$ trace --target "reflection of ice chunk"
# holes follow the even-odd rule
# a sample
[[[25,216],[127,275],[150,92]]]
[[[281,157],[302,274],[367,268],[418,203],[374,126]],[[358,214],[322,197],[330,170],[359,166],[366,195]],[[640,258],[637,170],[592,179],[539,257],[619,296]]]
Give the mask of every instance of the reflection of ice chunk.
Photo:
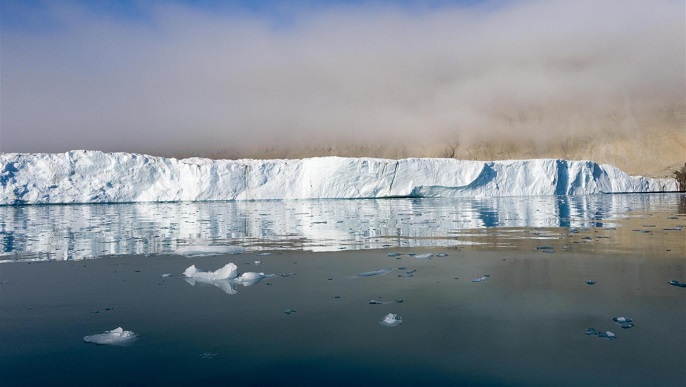
[[[202,280],[209,281],[227,279],[235,278],[237,275],[237,267],[234,263],[229,263],[223,267],[213,272],[198,270],[193,264],[185,270],[183,274],[188,277],[198,280]]]
[[[211,280],[189,277],[184,280],[192,286],[195,286],[196,282],[208,284],[213,285],[219,288],[227,294],[232,295],[237,293],[236,289],[236,285],[235,281],[227,279],[215,280]]]
[[[389,273],[393,269],[389,268],[384,268],[373,271],[365,272],[357,274],[357,277],[369,277],[373,276],[382,275]]]
[[[188,246],[177,249],[175,253],[189,257],[193,257],[206,256],[226,254],[241,254],[246,250],[242,247],[234,246],[199,246]]]
[[[135,333],[131,331],[126,331],[119,327],[115,329],[110,331],[103,332],[105,333],[86,336],[83,337],[84,342],[97,344],[102,345],[126,345],[132,343],[137,337]]]
[[[382,325],[390,327],[394,327],[399,325],[402,324],[402,318],[397,316],[397,314],[389,313],[383,318],[380,322]]]

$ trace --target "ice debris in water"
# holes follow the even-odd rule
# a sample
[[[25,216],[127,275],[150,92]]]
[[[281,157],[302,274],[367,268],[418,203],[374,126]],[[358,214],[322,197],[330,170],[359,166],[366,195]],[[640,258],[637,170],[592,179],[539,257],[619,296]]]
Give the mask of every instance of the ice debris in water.
[[[392,252],[394,253],[388,253],[388,257],[397,257],[403,255],[403,254]]]
[[[185,270],[183,274],[187,277],[196,279],[197,280],[204,280],[209,281],[227,279],[231,279],[237,277],[237,267],[234,263],[230,263],[217,270],[212,272],[199,270],[193,264]]]
[[[390,327],[394,327],[399,325],[402,324],[402,318],[397,316],[397,314],[389,313],[380,321],[380,324]]]
[[[421,259],[429,259],[434,255],[430,253],[426,253],[426,254],[413,255],[414,258]]]
[[[368,277],[387,274],[393,270],[390,268],[383,268],[373,271],[365,272],[357,274],[356,277]]]
[[[206,352],[205,352],[198,356],[201,358],[204,359],[212,359],[218,356],[218,353]]]
[[[163,278],[168,278],[172,276],[174,274],[169,273],[165,273],[160,276]]]
[[[262,253],[258,253],[257,256],[268,256],[273,254],[274,253],[266,252],[260,252]]]
[[[262,279],[274,277],[276,275],[272,274],[267,275],[262,272],[258,273],[254,272],[247,272],[240,275],[236,280],[236,282],[241,284],[244,286],[250,286],[259,283]]]
[[[414,274],[417,270],[416,269],[414,270],[407,271],[403,274],[398,275],[398,277],[404,277],[409,278],[414,276]]]
[[[472,280],[472,282],[483,282],[487,280],[490,276],[491,275],[483,275],[483,276]]]
[[[105,331],[104,333],[86,336],[83,337],[84,342],[97,344],[102,345],[125,345],[131,343],[135,340],[137,336],[134,332],[130,331],[126,331],[119,327],[109,331]]]
[[[596,283],[596,282],[592,280],[588,280],[584,282],[588,285],[595,285]]]
[[[616,339],[617,339],[616,335],[613,333],[609,331],[597,331],[596,329],[592,328],[588,328],[585,330],[585,334],[588,335],[597,336],[597,337],[606,339],[610,341]]]
[[[633,321],[631,318],[621,317],[618,317],[611,319],[619,325],[624,329],[626,329],[630,328],[634,326]]]
[[[446,253],[439,253],[435,256],[440,257],[445,257],[450,256]]]
[[[369,304],[373,304],[374,305],[379,304],[383,304],[383,302],[373,299],[371,300],[370,300]]]
[[[683,283],[676,280],[670,280],[669,283],[670,285],[679,287],[686,288],[686,283]]]
[[[609,331],[601,332],[603,331],[599,332],[598,333],[598,337],[607,339],[608,340],[613,340],[617,338],[615,334]]]
[[[285,310],[284,309],[284,314],[289,315],[296,312],[296,311],[290,308],[289,308]]]

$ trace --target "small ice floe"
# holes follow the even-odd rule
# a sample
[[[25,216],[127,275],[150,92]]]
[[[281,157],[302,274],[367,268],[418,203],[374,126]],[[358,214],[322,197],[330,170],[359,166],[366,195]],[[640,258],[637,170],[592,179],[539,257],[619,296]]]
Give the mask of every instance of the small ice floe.
[[[384,304],[385,303],[380,301],[373,299],[371,300],[370,300],[369,304],[376,305],[380,304]]]
[[[483,276],[472,280],[472,282],[483,282],[487,280],[490,276],[491,275],[483,275]]]
[[[193,264],[185,270],[183,274],[187,277],[199,280],[211,281],[216,280],[231,279],[237,277],[237,266],[233,263],[229,263],[223,267],[213,272],[209,271],[198,270]]]
[[[679,287],[686,288],[686,283],[683,283],[676,280],[670,280],[669,283],[670,285]]]
[[[172,276],[174,274],[170,273],[165,273],[160,276],[163,278],[168,278]]]
[[[92,343],[100,345],[127,345],[133,342],[138,337],[135,333],[131,331],[126,331],[119,327],[109,331],[105,331],[104,333],[86,336],[83,337],[84,342],[88,343]]]
[[[193,264],[185,270],[183,274],[186,276],[186,280],[190,285],[195,286],[196,282],[211,284],[221,289],[228,294],[236,294],[236,286],[235,279],[237,276],[237,265],[230,263],[215,271],[208,271],[198,270]]]
[[[283,313],[287,315],[289,315],[296,312],[294,309],[288,308],[289,309],[285,309]]]
[[[434,255],[430,253],[425,253],[427,254],[418,254],[413,256],[414,258],[419,259],[432,259],[430,258]]]
[[[263,263],[262,262],[261,260],[255,260],[254,263],[255,265],[259,265]]]
[[[440,257],[445,257],[450,256],[446,253],[439,253],[435,256]]]
[[[613,333],[609,331],[601,332],[603,331],[599,332],[598,333],[598,337],[606,339],[610,341],[617,339],[617,336]]]
[[[633,320],[631,318],[621,317],[617,317],[612,319],[614,322],[621,326],[621,328],[626,329],[630,328],[634,326]]]
[[[238,254],[242,254],[245,250],[245,248],[237,246],[186,246],[176,250],[176,253],[190,258],[193,257],[209,256],[227,254],[234,255]]]
[[[244,272],[240,276],[236,278],[236,282],[245,286],[249,286],[254,285],[258,283],[262,280],[266,278],[270,278],[275,276],[275,274],[266,274],[262,272],[258,273],[254,272]]]
[[[680,226],[676,226],[678,227],[669,228],[665,228],[662,230],[669,231],[681,231],[683,228]]]
[[[372,271],[360,273],[353,277],[353,278],[358,277],[370,277],[375,276],[384,275],[392,271],[394,269],[388,268],[383,268],[373,271]]]
[[[593,328],[588,328],[585,330],[585,334],[588,335],[596,335],[597,337],[598,333],[597,330]]]
[[[402,318],[397,316],[397,314],[389,313],[380,321],[380,324],[389,327],[394,327],[399,325],[402,324]]]
[[[584,282],[588,285],[595,285],[596,283],[597,282],[592,280],[588,280]]]
[[[405,273],[397,275],[399,276],[397,277],[404,277],[409,278],[414,276],[414,274],[417,270],[416,269],[414,270],[406,271]]]
[[[399,253],[393,252],[391,253],[387,253],[388,257],[398,257],[404,255]]]

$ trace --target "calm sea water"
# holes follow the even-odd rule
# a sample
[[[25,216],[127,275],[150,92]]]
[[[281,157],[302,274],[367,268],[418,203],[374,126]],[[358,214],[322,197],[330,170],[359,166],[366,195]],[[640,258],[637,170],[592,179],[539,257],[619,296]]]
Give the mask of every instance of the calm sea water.
[[[612,228],[617,220],[630,217],[633,212],[686,210],[683,194],[626,194],[612,195],[486,198],[482,199],[423,199],[333,200],[115,204],[16,206],[0,206],[0,260],[74,260],[112,255],[220,252],[232,252],[231,246],[254,250],[287,249],[313,251],[326,251],[425,246],[452,246],[472,243],[455,237],[466,231],[498,227],[515,228]]]
[[[301,385],[519,385],[680,386],[686,383],[686,288],[670,285],[669,280],[686,281],[686,194],[654,194],[457,200],[434,199],[138,204],[0,207],[2,262],[0,266],[0,385],[178,385],[227,384],[244,386]],[[190,265],[213,271],[231,262],[241,271],[274,274],[256,283],[239,284],[231,281],[192,281],[182,274]],[[127,346],[86,344],[83,338],[119,327],[135,332],[137,339]],[[487,234],[490,239],[520,238],[518,248],[471,248],[467,243],[480,243],[475,234]],[[617,335],[614,341],[585,333],[588,327]],[[390,313],[402,318],[402,324],[390,327],[380,323]],[[632,319],[634,326],[623,328],[612,320],[620,316]]]

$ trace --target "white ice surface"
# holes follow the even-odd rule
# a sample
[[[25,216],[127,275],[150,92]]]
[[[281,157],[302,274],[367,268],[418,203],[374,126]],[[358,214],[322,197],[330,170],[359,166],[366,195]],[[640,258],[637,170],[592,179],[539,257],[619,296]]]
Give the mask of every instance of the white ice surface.
[[[381,324],[389,327],[393,327],[402,324],[402,318],[397,316],[397,314],[389,313],[380,321]]]
[[[103,332],[105,333],[86,336],[83,337],[84,342],[97,344],[104,345],[125,345],[130,343],[134,341],[137,337],[135,333],[131,331],[126,331],[119,327],[109,331]]]
[[[651,179],[638,176],[630,176],[613,166],[587,161],[572,161],[557,159],[512,160],[483,162],[448,159],[413,158],[400,160],[328,157],[293,160],[214,160],[197,158],[183,159],[165,158],[126,153],[105,153],[97,151],[72,151],[59,154],[28,154],[8,153],[0,154],[0,204],[39,203],[75,203],[284,199],[338,198],[429,197],[488,197],[492,196],[571,195],[630,192],[676,191],[675,179]]]
[[[212,281],[219,280],[232,279],[237,277],[237,266],[233,263],[228,263],[223,267],[215,271],[208,271],[198,270],[193,264],[185,270],[183,274],[187,277],[192,278],[196,280],[203,281]]]

